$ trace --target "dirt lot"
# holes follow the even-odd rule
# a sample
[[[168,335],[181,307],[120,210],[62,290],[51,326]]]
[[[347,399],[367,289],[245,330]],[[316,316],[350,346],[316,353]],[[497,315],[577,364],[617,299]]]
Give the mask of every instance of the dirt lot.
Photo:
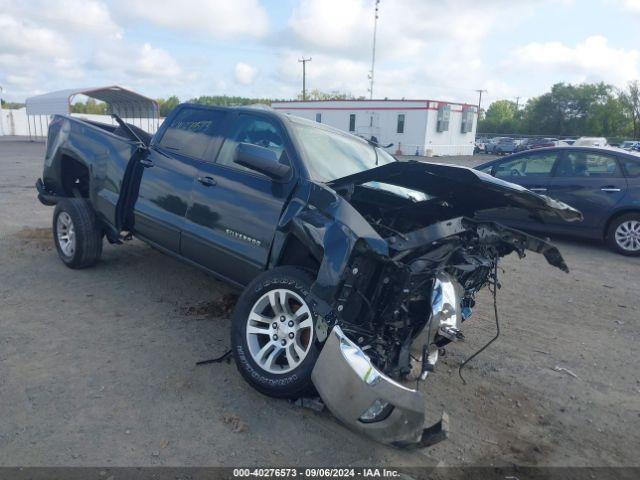
[[[617,256],[597,244],[564,239],[556,241],[573,271],[568,275],[547,265],[541,257],[532,254],[521,260],[511,257],[505,260],[499,299],[503,336],[469,366],[464,386],[456,370],[461,361],[493,336],[495,329],[490,297],[484,292],[472,320],[464,325],[468,342],[450,347],[434,375],[424,384],[430,421],[446,410],[451,418],[451,439],[423,452],[404,452],[378,445],[343,428],[327,412],[317,413],[262,396],[245,384],[232,364],[195,367],[195,362],[223,353],[228,347],[229,313],[222,299],[229,290],[221,283],[134,240],[120,247],[106,245],[102,262],[91,270],[71,271],[57,259],[50,232],[51,209],[38,204],[33,185],[42,168],[43,145],[2,141],[0,145],[0,398],[0,466],[13,465],[227,465],[443,465],[639,465],[637,447],[640,443],[640,373],[638,366],[640,303],[640,260]]]

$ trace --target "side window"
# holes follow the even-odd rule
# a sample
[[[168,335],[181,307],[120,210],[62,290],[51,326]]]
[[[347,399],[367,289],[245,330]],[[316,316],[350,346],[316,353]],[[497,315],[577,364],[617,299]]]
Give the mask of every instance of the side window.
[[[216,134],[226,112],[206,109],[184,108],[178,113],[164,133],[159,143],[159,146],[174,152],[199,159],[203,159],[206,151],[209,146],[212,139]]]
[[[350,114],[349,117],[349,132],[355,132],[356,116],[356,114]]]
[[[524,172],[525,176],[550,176],[555,162],[557,158],[557,153],[545,153],[543,154],[532,155],[527,158]]]
[[[640,158],[638,159],[623,158],[622,161],[628,177],[640,177]]]
[[[495,166],[495,177],[500,178],[508,178],[512,177],[523,176],[524,172],[525,164],[525,157],[521,157],[513,160],[503,162]]]
[[[397,121],[397,133],[404,133],[405,119],[405,114],[398,114]]]
[[[284,149],[284,141],[280,129],[268,119],[251,115],[241,115],[232,129],[220,150],[216,163],[238,169],[255,173],[254,171],[247,168],[234,162],[235,149],[239,143],[247,143],[267,148],[275,152],[281,163],[288,163]]]
[[[590,177],[597,178],[620,177],[621,173],[617,162],[615,158],[609,155],[599,153],[583,152],[580,151],[576,152],[569,152],[560,162],[556,174],[559,177]]]
[[[495,176],[499,178],[528,177],[538,177],[550,176],[552,169],[557,157],[556,153],[543,153],[517,157],[516,159],[503,162],[497,166],[495,172]]]

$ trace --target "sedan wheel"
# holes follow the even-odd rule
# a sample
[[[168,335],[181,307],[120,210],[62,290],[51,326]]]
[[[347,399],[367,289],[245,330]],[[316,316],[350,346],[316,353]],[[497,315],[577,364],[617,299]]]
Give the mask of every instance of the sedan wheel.
[[[629,256],[640,256],[640,213],[628,213],[614,218],[610,223],[607,232],[605,240],[611,249],[621,254]]]
[[[640,221],[634,220],[628,220],[619,224],[615,231],[615,241],[621,249],[631,252],[640,252]]]

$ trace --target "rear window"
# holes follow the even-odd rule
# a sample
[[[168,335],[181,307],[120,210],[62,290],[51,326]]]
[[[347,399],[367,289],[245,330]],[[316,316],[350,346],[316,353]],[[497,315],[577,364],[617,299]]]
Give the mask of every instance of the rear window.
[[[557,169],[556,175],[562,177],[591,177],[596,178],[617,177],[622,176],[617,163],[614,157],[605,154],[586,152],[570,152],[560,162]]]
[[[627,176],[632,177],[640,177],[640,159],[623,158],[622,160]]]
[[[170,125],[164,133],[159,143],[160,146],[180,154],[200,159],[203,159],[206,151],[216,133],[225,114],[224,112],[214,110],[191,108],[185,108],[180,111],[172,121]]]

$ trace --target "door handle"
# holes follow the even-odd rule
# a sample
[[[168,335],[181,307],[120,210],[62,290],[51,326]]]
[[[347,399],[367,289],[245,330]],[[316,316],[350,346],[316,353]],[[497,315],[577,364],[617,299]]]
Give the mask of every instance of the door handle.
[[[150,160],[146,159],[142,159],[138,162],[146,168],[153,167],[154,165],[154,163]]]
[[[547,188],[543,187],[532,187],[528,189],[534,192],[546,192],[547,190]]]
[[[621,189],[616,187],[611,186],[601,187],[601,191],[609,193],[621,192]]]
[[[197,176],[197,181],[203,185],[208,187],[209,186],[215,186],[217,183],[212,177],[208,176],[199,176],[198,178]]]

